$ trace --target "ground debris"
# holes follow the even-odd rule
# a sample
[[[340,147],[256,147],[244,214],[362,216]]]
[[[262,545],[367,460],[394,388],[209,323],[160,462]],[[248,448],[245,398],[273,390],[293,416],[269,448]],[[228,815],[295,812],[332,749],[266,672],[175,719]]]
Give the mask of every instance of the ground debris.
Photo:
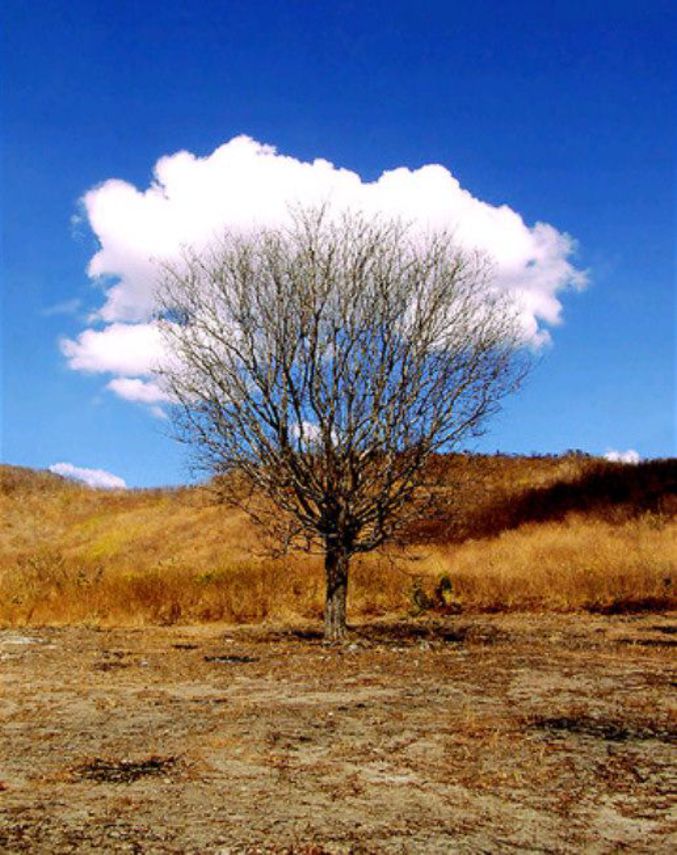
[[[73,776],[78,779],[94,781],[98,783],[132,783],[144,777],[165,775],[175,767],[178,761],[177,756],[160,757],[155,754],[145,759],[136,761],[128,760],[108,760],[100,758],[95,758],[76,767],[72,771]]]
[[[677,639],[659,638],[620,638],[616,641],[620,644],[626,644],[634,646],[655,647],[673,647],[677,646]],[[666,628],[661,630],[662,632],[667,633],[668,629]]]
[[[639,724],[625,724],[613,719],[601,718],[584,714],[578,715],[550,716],[535,715],[527,717],[525,722],[528,729],[546,731],[555,734],[569,733],[595,737],[603,740],[617,742],[656,740],[669,743],[677,743],[677,728],[653,723]]]

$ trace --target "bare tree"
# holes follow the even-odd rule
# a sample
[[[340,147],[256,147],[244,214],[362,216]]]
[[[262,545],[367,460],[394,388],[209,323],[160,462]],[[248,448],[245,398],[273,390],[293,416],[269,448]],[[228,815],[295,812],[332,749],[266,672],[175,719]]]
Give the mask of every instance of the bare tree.
[[[528,361],[521,346],[514,307],[491,288],[491,266],[481,254],[462,252],[447,233],[415,237],[399,221],[371,220],[354,213],[331,219],[325,211],[298,211],[289,229],[263,229],[247,237],[229,234],[208,252],[187,251],[182,265],[167,269],[160,292],[160,321],[172,361],[159,372],[173,399],[178,436],[192,445],[203,465],[233,487],[231,497],[288,544],[322,549],[326,574],[325,639],[335,641],[345,636],[348,573],[351,556],[377,549],[422,511],[418,496],[431,454],[452,449],[466,436],[479,433],[484,421],[522,380]]]

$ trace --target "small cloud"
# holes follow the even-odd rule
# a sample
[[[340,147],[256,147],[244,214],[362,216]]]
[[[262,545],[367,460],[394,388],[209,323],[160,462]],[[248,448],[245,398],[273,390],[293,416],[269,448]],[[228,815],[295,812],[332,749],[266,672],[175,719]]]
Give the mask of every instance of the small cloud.
[[[143,380],[138,378],[122,377],[116,377],[107,384],[107,388],[123,399],[134,402],[155,405],[172,401],[171,396],[161,388],[158,382],[150,380]]]
[[[318,442],[321,436],[321,431],[319,426],[307,421],[303,421],[299,424],[293,424],[290,429],[292,437],[310,443],[314,443]]]
[[[172,396],[162,389],[160,384],[156,381],[125,377],[116,377],[107,384],[107,388],[124,400],[147,405],[150,413],[153,417],[162,420],[168,420],[168,415],[160,404],[173,402]]]
[[[86,329],[75,339],[62,339],[60,343],[61,351],[66,357],[72,369],[89,373],[113,373],[130,377],[135,377],[152,373],[153,366],[160,362],[163,352],[163,345],[160,330],[154,323],[133,325],[113,324],[102,330]]]
[[[322,438],[322,432],[320,426],[305,420],[298,424],[291,425],[290,431],[293,438],[309,445],[318,444]],[[332,431],[331,437],[334,444],[338,442],[336,431]]]
[[[42,316],[47,317],[62,315],[75,315],[81,307],[81,301],[78,297],[73,299],[64,301],[45,308],[41,311]]]
[[[127,485],[123,479],[104,470],[73,466],[71,463],[59,462],[48,467],[50,471],[63,477],[82,482],[93,488],[112,489],[124,489]]]
[[[632,449],[629,449],[625,451],[609,450],[604,454],[604,458],[609,461],[635,465],[640,462],[641,458],[638,452]]]

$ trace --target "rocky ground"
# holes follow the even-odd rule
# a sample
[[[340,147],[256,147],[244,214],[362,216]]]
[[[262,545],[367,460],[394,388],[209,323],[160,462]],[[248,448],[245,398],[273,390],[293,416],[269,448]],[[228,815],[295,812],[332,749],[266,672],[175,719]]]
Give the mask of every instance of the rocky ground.
[[[340,649],[326,648],[313,630],[210,626],[99,630],[82,628],[8,630],[0,631],[0,851],[10,853],[324,853],[675,852],[675,747],[677,727],[670,704],[676,678],[672,665],[677,627],[674,616],[606,617],[541,615],[477,615],[432,622],[383,623],[355,628],[350,644]]]

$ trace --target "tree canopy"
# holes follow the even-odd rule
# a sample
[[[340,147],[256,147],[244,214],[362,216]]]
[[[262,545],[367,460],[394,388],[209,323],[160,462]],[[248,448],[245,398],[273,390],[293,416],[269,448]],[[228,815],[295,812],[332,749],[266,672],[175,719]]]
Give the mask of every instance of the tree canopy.
[[[492,288],[490,259],[458,247],[448,233],[415,234],[401,223],[350,213],[331,218],[327,210],[297,211],[290,227],[227,235],[206,251],[187,250],[181,264],[166,269],[160,293],[161,323],[169,357],[158,373],[172,398],[179,436],[192,445],[200,464],[232,485],[231,500],[240,502],[286,545],[320,546],[324,552],[327,578],[326,636],[335,640],[345,633],[345,602],[350,556],[380,547],[422,510],[417,500],[427,459],[436,452],[451,451],[469,436],[478,434],[505,396],[517,388],[528,367],[514,301]]]

